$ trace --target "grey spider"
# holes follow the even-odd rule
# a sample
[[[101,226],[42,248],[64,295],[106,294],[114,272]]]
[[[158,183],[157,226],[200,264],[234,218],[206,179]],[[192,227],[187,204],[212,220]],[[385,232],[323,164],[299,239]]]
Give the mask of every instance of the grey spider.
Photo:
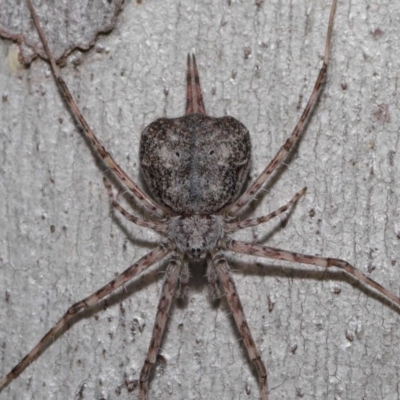
[[[118,201],[108,180],[104,181],[113,207],[132,223],[157,231],[165,236],[165,241],[96,292],[71,306],[64,315],[26,356],[0,382],[0,391],[14,379],[65,329],[76,314],[94,305],[155,263],[164,260],[168,261],[162,292],[157,310],[153,333],[145,362],[140,375],[139,399],[144,400],[148,397],[149,377],[157,356],[172,300],[178,286],[181,296],[185,295],[189,277],[189,262],[207,261],[207,275],[212,298],[218,298],[222,287],[251,362],[259,378],[261,400],[268,400],[267,370],[251,335],[235,285],[225,257],[227,251],[320,266],[325,268],[338,267],[388,298],[399,307],[400,299],[377,283],[343,260],[306,255],[232,239],[231,233],[266,222],[288,210],[305,193],[305,189],[300,190],[287,204],[265,216],[240,221],[237,216],[250,203],[296,142],[322,90],[322,85],[327,73],[330,45],[336,0],[332,2],[323,64],[315,83],[314,89],[297,125],[288,139],[264,170],[248,188],[244,190],[244,185],[249,169],[251,152],[249,131],[233,117],[213,118],[206,115],[195,57],[188,55],[187,68],[187,99],[185,116],[174,119],[162,118],[149,125],[143,132],[140,147],[140,160],[145,179],[152,196],[145,193],[118,165],[98,140],[84,118],[60,75],[30,0],[26,0],[49,59],[56,80],[71,110],[82,127],[85,135],[106,165],[153,217],[149,219],[135,216],[127,211]]]

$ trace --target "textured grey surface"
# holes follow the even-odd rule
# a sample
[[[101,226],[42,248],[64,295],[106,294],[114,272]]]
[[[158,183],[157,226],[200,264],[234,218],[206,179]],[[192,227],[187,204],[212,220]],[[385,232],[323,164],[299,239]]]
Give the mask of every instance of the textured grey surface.
[[[138,143],[141,130],[156,117],[183,115],[185,99],[185,67],[187,51],[196,50],[207,112],[212,116],[233,115],[250,129],[254,151],[252,176],[261,171],[295,125],[313,84],[321,61],[330,3],[315,0],[306,2],[265,1],[259,8],[252,1],[211,3],[157,1],[126,4],[115,29],[108,37],[102,37],[94,50],[72,58],[62,72],[90,124],[113,155],[134,178],[138,176]],[[95,291],[151,248],[157,239],[156,234],[111,218],[99,167],[70,117],[45,63],[35,62],[30,70],[16,70],[10,60],[10,42],[1,41],[0,92],[2,96],[0,136],[1,190],[0,213],[0,373],[6,373],[31,348],[72,303]],[[346,259],[394,292],[400,294],[400,219],[398,74],[400,59],[400,6],[393,1],[339,1],[333,37],[332,61],[325,92],[296,152],[270,183],[254,214],[261,215],[280,206],[305,184],[309,189],[282,230],[279,221],[242,232],[236,237],[263,242],[290,250]],[[338,273],[246,257],[231,263],[250,326],[269,371],[270,399],[399,399],[400,315],[375,295]],[[124,380],[137,379],[148,345],[162,278],[155,270],[128,288],[120,305],[118,295],[108,309],[77,323],[0,395],[0,399],[134,399],[138,392],[128,395]],[[225,306],[216,309],[208,302],[204,271],[196,271],[187,307],[174,307],[161,352],[166,363],[159,365],[151,384],[151,399],[258,399],[258,386]]]
[[[114,25],[123,0],[81,0],[72,2],[67,0],[59,0],[56,7],[50,1],[35,2],[35,9],[42,17],[42,23],[46,25],[46,37],[53,52],[53,56],[56,60],[67,55],[76,48],[87,50],[94,44],[99,33],[109,32]],[[46,58],[29,13],[26,1],[2,0],[0,7],[0,37],[11,39],[17,43],[20,48],[19,58],[22,64],[28,65],[37,53]]]

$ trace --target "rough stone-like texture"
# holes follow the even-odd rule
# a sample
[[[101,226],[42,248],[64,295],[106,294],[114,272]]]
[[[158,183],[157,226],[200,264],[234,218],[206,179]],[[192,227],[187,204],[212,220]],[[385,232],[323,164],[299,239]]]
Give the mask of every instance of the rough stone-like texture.
[[[54,2],[41,2],[41,4],[34,4],[36,12],[41,15],[42,24],[46,27],[45,31],[48,42],[52,50],[54,58],[58,60],[66,56],[76,49],[86,50],[93,46],[99,34],[111,31],[115,25],[117,17],[124,0],[114,0],[92,1],[87,0],[73,1],[63,0],[57,2],[55,6]],[[18,60],[25,65],[29,65],[38,54],[43,58],[47,58],[29,13],[26,1],[2,0],[0,7],[0,37],[10,39],[18,45]]]
[[[86,54],[73,53],[62,72],[90,124],[123,167],[137,178],[139,135],[144,127],[160,116],[176,117],[184,114],[186,54],[195,48],[207,113],[213,116],[233,115],[249,129],[253,145],[252,177],[260,172],[292,130],[309,95],[320,66],[330,5],[327,1],[202,2],[151,1],[126,3],[115,29]],[[5,373],[30,349],[71,304],[97,289],[154,246],[158,235],[110,217],[107,194],[102,183],[102,174],[73,122],[44,63],[36,61],[28,71],[11,64],[10,41],[0,41],[0,169],[0,373]],[[297,150],[277,173],[250,211],[260,216],[285,203],[298,190],[307,185],[307,194],[297,205],[283,229],[281,219],[235,235],[239,239],[255,240],[295,251],[344,258],[395,293],[400,294],[399,221],[400,188],[398,74],[400,67],[400,5],[392,1],[339,1],[333,37],[332,61],[325,90]],[[397,399],[400,370],[400,316],[375,294],[361,288],[342,274],[248,257],[231,257],[236,282],[252,332],[269,371],[270,399]],[[109,308],[77,323],[0,395],[0,399],[136,399],[137,390],[127,395],[137,379],[148,345],[163,275],[156,268],[107,302]],[[174,307],[150,391],[150,399],[258,399],[257,383],[224,302],[217,309],[208,302],[204,269],[193,270],[188,306]]]

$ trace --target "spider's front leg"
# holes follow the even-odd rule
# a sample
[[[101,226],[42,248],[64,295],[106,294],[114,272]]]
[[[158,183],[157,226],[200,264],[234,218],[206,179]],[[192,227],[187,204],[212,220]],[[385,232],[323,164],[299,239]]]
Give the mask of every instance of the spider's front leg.
[[[69,108],[76,120],[82,128],[84,134],[87,138],[100,158],[102,159],[104,163],[114,174],[130,191],[138,201],[142,205],[151,213],[161,218],[167,215],[168,211],[155,201],[140,188],[116,162],[111,155],[107,151],[90,127],[86,120],[82,114],[66,83],[61,76],[59,68],[56,63],[50,49],[48,42],[41,26],[35,10],[30,0],[26,0],[29,9],[34,23],[43,45],[46,54],[49,60],[53,74],[59,88],[62,93]]]

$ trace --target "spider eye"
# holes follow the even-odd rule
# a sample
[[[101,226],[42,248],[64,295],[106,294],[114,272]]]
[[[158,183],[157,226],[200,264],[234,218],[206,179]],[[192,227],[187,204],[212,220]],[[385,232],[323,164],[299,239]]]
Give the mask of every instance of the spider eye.
[[[191,248],[191,252],[194,259],[196,259],[200,258],[201,254],[201,249],[199,248]]]
[[[180,152],[176,151],[175,154],[179,159],[180,157]]]

